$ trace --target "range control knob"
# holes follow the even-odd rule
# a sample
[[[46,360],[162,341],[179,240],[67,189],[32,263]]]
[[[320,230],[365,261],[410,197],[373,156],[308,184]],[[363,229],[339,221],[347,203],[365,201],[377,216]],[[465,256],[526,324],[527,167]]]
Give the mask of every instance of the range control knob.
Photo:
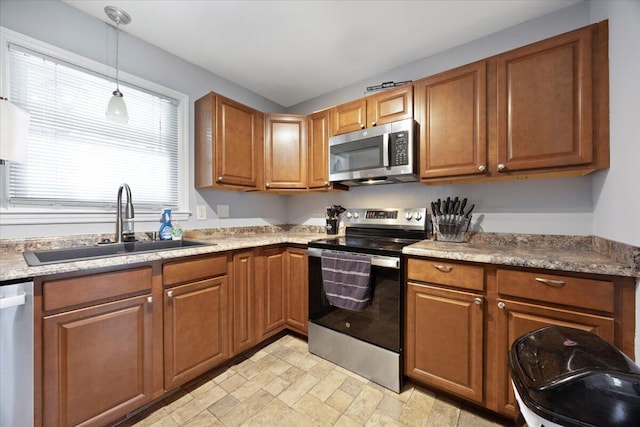
[[[353,218],[356,219],[357,219],[361,216],[360,215],[358,212],[354,212],[353,214]]]
[[[351,219],[353,216],[354,215],[350,212],[347,212],[346,215],[347,218]]]
[[[414,217],[415,217],[416,220],[419,221],[422,219],[422,216],[420,212],[416,212]]]
[[[405,218],[408,220],[412,219],[412,213],[410,212],[406,212],[405,214]]]

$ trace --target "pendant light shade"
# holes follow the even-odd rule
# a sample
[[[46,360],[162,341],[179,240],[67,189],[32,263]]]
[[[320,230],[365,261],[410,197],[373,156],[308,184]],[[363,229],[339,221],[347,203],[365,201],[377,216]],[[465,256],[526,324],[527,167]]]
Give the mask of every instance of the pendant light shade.
[[[114,122],[125,124],[127,124],[129,119],[126,105],[124,101],[122,93],[118,90],[115,90],[108,104],[106,115],[107,119]]]
[[[125,25],[131,22],[130,16],[125,12],[118,8],[111,6],[107,6],[104,10],[107,15],[112,21],[116,23],[116,89],[113,93],[106,110],[106,118],[110,121],[122,124],[127,124],[129,119],[128,113],[124,99],[119,87],[119,25]]]

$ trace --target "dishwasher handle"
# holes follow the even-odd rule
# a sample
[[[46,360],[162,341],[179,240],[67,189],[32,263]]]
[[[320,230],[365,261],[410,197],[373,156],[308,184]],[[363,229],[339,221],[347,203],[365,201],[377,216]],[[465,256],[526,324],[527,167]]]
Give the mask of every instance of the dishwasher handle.
[[[24,305],[26,302],[26,295],[25,293],[15,296],[0,298],[0,309],[3,309],[18,306]]]

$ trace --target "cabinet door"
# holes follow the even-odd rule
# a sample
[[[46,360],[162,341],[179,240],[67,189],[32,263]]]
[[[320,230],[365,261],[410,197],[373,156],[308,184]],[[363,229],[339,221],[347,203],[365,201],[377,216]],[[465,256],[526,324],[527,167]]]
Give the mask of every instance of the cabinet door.
[[[152,317],[151,296],[141,296],[44,317],[43,322],[43,380],[44,384],[43,407],[43,426],[68,426],[86,423],[97,425],[106,425],[151,400],[152,378]]]
[[[328,160],[329,152],[328,141],[330,133],[330,110],[325,110],[309,115],[308,119],[308,188],[328,188],[330,185],[328,178]]]
[[[285,284],[287,325],[296,331],[306,335],[308,331],[308,270],[306,249],[288,248],[286,252],[286,264],[285,269],[286,277]]]
[[[255,343],[255,323],[254,302],[255,298],[254,283],[254,256],[253,251],[246,251],[234,254],[233,259],[233,287],[232,291],[233,305],[233,355],[238,354],[252,347]]]
[[[483,402],[483,301],[481,295],[410,283],[407,292],[405,343],[405,374],[410,377],[468,399],[478,402]]]
[[[414,83],[416,93],[417,119],[420,124],[420,175],[422,179],[481,174],[486,170],[487,160],[487,137],[486,90],[487,84],[486,71],[487,65],[485,60],[420,80]]]
[[[164,325],[165,389],[170,390],[190,380],[223,362],[230,356],[229,296],[227,275],[170,288],[164,290]]]
[[[613,343],[614,337],[614,322],[613,318],[595,315],[569,310],[544,307],[537,305],[506,300],[498,300],[498,315],[497,319],[498,361],[497,373],[498,381],[498,411],[512,417],[515,413],[515,398],[513,393],[508,365],[508,353],[513,342],[522,335],[543,327],[555,325],[570,327],[589,331]]]
[[[265,149],[265,189],[307,189],[307,116],[283,115],[267,115],[265,119],[266,128]]]
[[[215,188],[224,187],[242,189],[254,189],[262,187],[264,124],[264,118],[261,112],[211,92],[195,102],[195,184],[197,188]]]
[[[366,122],[367,106],[365,97],[357,100],[334,107],[331,110],[332,129],[333,135],[338,135],[366,128]]]
[[[497,79],[498,101],[497,105],[498,137],[497,149],[498,163],[498,172],[587,164],[593,159],[592,134],[592,28],[588,27],[502,54],[497,57]]]
[[[273,248],[271,249],[261,249],[256,259],[256,294],[258,305],[258,328],[259,340],[266,338],[284,329],[286,322],[286,315],[284,285],[285,275],[285,252],[284,248]]]
[[[409,118],[413,118],[413,84],[409,84],[386,90],[375,95],[367,97],[367,110],[366,127],[371,127]]]

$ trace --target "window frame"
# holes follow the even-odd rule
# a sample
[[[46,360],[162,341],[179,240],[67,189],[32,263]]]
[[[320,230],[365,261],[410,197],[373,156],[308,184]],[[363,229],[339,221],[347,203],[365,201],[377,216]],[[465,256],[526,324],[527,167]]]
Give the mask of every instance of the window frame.
[[[104,208],[76,207],[66,205],[35,206],[28,203],[9,203],[9,169],[6,164],[0,167],[0,224],[5,225],[82,224],[87,223],[104,223],[113,222],[115,215],[117,189],[114,190],[113,203]],[[172,98],[178,101],[178,198],[178,210],[172,212],[172,217],[176,220],[186,221],[190,216],[189,207],[189,97],[185,94],[120,70],[119,75],[120,81]],[[10,43],[24,47],[106,76],[115,76],[115,67],[93,60],[0,26],[0,94],[8,94],[10,77],[8,60]],[[136,210],[136,222],[158,221],[160,213],[155,210],[141,208]],[[135,189],[132,189],[134,204],[135,206]]]

